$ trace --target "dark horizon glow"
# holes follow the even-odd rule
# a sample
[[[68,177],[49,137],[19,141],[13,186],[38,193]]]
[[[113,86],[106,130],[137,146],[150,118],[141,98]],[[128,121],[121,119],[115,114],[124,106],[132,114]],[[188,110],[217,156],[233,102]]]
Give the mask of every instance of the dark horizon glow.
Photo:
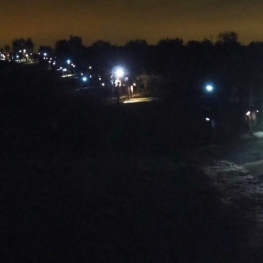
[[[191,40],[202,40],[206,38],[216,41],[218,34],[227,31],[234,31],[238,34],[240,43],[247,44],[253,41],[263,41],[263,2],[258,0],[229,1],[225,0],[125,0],[77,0],[73,1],[67,0],[44,0],[6,1],[2,0],[0,14],[2,23],[0,23],[0,46],[11,45],[13,39],[31,37],[35,45],[35,50],[41,45],[48,45],[54,47],[56,41],[62,39],[68,39],[70,35],[80,36],[83,40],[83,44],[87,46],[99,40],[109,41],[111,44],[122,45],[127,41],[134,39],[144,39],[150,44],[156,44],[160,39],[181,37],[185,43]]]

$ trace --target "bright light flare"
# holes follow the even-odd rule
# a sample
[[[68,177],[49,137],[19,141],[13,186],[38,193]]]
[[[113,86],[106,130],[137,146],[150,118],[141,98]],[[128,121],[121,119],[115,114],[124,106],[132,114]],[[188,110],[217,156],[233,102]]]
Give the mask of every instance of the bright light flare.
[[[121,68],[117,68],[116,71],[115,75],[116,73],[116,77],[120,78],[124,76],[124,70]]]
[[[249,110],[246,114],[246,116],[249,116],[251,112]]]
[[[206,88],[207,91],[209,92],[213,91],[213,86],[209,85],[207,85]]]

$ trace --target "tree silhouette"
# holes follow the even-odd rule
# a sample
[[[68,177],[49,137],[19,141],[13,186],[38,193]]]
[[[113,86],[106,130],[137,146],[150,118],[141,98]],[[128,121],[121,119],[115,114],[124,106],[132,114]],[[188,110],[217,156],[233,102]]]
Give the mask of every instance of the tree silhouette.
[[[217,44],[220,45],[227,45],[230,46],[228,45],[236,46],[241,44],[238,41],[238,34],[232,31],[230,32],[228,32],[220,33],[218,36]]]
[[[47,53],[49,56],[52,55],[50,56],[54,55],[54,49],[53,48],[49,46],[45,46],[41,45],[39,48],[38,52],[42,54],[45,53]]]
[[[10,52],[11,50],[11,49],[10,45],[5,45],[4,48],[5,53],[6,52]]]
[[[12,41],[12,49],[14,52],[18,52],[20,50],[26,50],[27,53],[29,53],[33,52],[34,48],[34,46],[33,42],[31,38],[23,39],[25,38],[19,38],[21,39],[16,39]]]
[[[56,41],[55,45],[55,49],[58,54],[67,54],[65,53],[69,52],[69,50],[68,43],[66,39],[62,39],[64,40],[60,40]]]
[[[137,40],[131,40],[126,42],[125,47],[136,49],[144,48],[148,46],[148,45],[146,40],[135,39]]]

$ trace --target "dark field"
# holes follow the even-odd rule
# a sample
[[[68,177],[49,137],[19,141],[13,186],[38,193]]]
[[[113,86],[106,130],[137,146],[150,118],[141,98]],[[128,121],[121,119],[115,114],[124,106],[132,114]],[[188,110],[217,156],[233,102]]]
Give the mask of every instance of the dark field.
[[[234,205],[222,203],[220,195],[205,175],[180,156],[178,148],[204,145],[209,138],[209,130],[205,123],[199,126],[198,113],[192,117],[180,107],[170,107],[160,102],[142,104],[124,105],[107,104],[95,94],[80,96],[72,93],[69,87],[50,73],[34,66],[1,65],[1,147],[2,151],[1,166],[1,251],[2,262],[255,262],[261,262],[261,255],[251,240],[251,233],[256,230],[256,224],[250,212],[248,199],[236,200]]]

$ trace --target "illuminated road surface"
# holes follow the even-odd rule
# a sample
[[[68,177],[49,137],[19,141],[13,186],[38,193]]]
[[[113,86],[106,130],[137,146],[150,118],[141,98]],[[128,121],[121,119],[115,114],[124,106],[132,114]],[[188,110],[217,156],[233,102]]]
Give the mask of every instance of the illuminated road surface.
[[[126,100],[122,103],[135,103],[146,102],[150,102],[156,100],[155,98],[149,97],[145,97],[143,98],[134,98],[127,100]]]

